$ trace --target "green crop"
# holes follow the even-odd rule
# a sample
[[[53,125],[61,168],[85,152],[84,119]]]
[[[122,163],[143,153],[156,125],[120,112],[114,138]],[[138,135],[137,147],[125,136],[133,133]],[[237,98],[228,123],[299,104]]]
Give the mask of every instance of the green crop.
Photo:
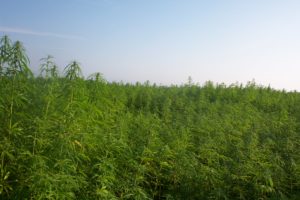
[[[230,86],[208,82],[201,86],[194,84],[190,77],[187,84],[179,86],[158,86],[149,82],[132,84],[119,83],[106,81],[101,73],[95,73],[85,79],[82,74],[80,64],[76,61],[70,62],[61,73],[52,56],[41,59],[40,74],[35,77],[31,71],[28,58],[21,42],[13,42],[5,35],[0,41],[0,199],[181,199],[300,199],[300,93],[281,91],[257,85],[253,82],[243,85],[234,84]]]

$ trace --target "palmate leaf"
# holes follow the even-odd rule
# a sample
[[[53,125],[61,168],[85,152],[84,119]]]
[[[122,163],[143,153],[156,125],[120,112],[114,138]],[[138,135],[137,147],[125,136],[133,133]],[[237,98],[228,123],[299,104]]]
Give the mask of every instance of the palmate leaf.
[[[31,71],[29,67],[29,59],[27,56],[25,52],[25,48],[23,46],[21,42],[18,41],[13,44],[8,61],[7,60],[9,67],[8,65],[7,72],[7,76],[16,76],[14,75],[20,74],[24,75],[26,77],[33,77],[33,73]]]
[[[67,79],[71,80],[75,80],[82,77],[82,73],[80,65],[77,61],[73,61],[67,65],[64,70],[65,75]]]

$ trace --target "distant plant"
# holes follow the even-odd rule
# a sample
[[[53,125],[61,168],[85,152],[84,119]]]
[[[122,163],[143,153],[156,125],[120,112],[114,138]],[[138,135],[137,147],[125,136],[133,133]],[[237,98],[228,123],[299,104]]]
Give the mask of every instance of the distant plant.
[[[45,79],[53,77],[58,77],[58,68],[54,61],[53,60],[53,56],[49,55],[47,57],[43,58],[40,61],[43,63],[40,66],[40,76],[47,78]]]
[[[77,61],[73,61],[71,62],[66,66],[64,70],[65,74],[65,77],[70,80],[75,80],[79,78],[82,78],[82,73],[80,65]]]

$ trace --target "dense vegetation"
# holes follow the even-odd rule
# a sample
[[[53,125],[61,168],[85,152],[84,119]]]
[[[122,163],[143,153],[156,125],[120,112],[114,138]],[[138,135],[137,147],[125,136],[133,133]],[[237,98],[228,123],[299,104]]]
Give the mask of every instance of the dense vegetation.
[[[41,74],[35,77],[31,72],[24,48],[20,42],[13,43],[5,36],[1,38],[0,53],[0,199],[228,199],[300,199],[300,93],[280,91],[256,85],[252,82],[244,86],[236,84],[229,86],[208,82],[201,87],[191,82],[181,86],[158,86],[147,83],[139,84],[107,83],[98,72],[84,80],[78,62],[72,62],[65,68],[62,76],[50,55],[42,60]]]

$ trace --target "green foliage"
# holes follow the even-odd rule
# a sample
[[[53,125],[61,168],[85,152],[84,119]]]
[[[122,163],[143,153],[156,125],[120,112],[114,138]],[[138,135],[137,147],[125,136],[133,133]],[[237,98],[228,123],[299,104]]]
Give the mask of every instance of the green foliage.
[[[99,72],[84,79],[78,62],[74,61],[65,67],[62,78],[51,55],[42,60],[40,77],[33,77],[24,48],[20,42],[12,43],[8,37],[4,36],[0,43],[0,199],[170,199],[300,199],[300,93],[279,91],[263,87],[250,82],[245,86],[234,84],[229,86],[208,82],[201,86],[195,85],[190,77],[187,84],[180,86],[156,86],[149,83],[138,84],[108,83]]]

